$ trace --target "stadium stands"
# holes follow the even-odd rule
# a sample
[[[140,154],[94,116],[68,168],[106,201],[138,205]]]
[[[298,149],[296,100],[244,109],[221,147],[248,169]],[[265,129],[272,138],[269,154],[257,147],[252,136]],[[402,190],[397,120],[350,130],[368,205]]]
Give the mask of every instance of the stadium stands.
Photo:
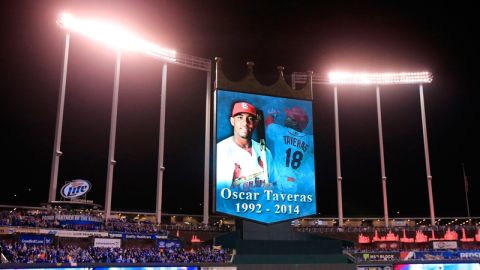
[[[430,226],[422,225],[420,220],[398,224],[390,227],[373,226],[374,222],[351,222],[349,226],[336,227],[334,222],[321,222],[317,219],[307,219],[294,221],[291,225],[285,224],[295,233],[322,237],[312,242],[298,239],[293,241],[276,241],[272,247],[284,254],[277,256],[276,252],[262,254],[262,258],[251,252],[266,245],[254,240],[239,242],[235,224],[224,217],[216,217],[210,225],[199,223],[191,216],[171,216],[161,224],[155,224],[147,215],[133,214],[119,214],[112,218],[105,220],[101,212],[90,210],[52,208],[30,208],[0,207],[0,257],[3,265],[20,263],[35,264],[61,263],[70,264],[127,264],[156,263],[161,265],[183,263],[246,263],[254,259],[261,263],[264,257],[270,258],[269,263],[291,262],[318,263],[337,263],[342,261],[342,257],[356,264],[417,262],[422,261],[480,261],[480,229],[477,222]],[[327,239],[351,241],[352,245],[346,245],[343,252],[325,252],[316,246],[307,248],[306,243],[328,243]],[[229,233],[233,235],[229,239],[230,244],[222,248],[221,236]],[[233,258],[234,249],[242,251]],[[311,254],[304,254],[301,250],[309,250]]]

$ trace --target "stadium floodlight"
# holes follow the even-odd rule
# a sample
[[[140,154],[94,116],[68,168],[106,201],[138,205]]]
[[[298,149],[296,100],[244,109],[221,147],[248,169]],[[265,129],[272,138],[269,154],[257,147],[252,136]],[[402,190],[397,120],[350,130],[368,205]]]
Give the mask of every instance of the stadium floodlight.
[[[57,23],[61,27],[69,31],[77,33],[114,48],[117,52],[117,56],[115,70],[112,112],[111,117],[110,139],[108,165],[106,194],[105,197],[105,218],[110,217],[114,166],[116,162],[114,156],[115,152],[116,130],[118,98],[120,71],[121,55],[123,51],[128,51],[141,53],[164,62],[162,80],[162,103],[161,118],[164,122],[164,105],[166,81],[166,62],[172,63],[176,63],[176,51],[163,48],[153,43],[144,40],[134,35],[124,28],[114,24],[106,22],[76,18],[72,15],[67,13],[62,13]],[[55,198],[58,169],[59,149],[60,140],[57,135],[55,141],[54,157],[52,163],[52,172],[51,183],[49,199]],[[157,214],[161,212],[161,195],[158,194],[162,192],[163,164],[159,164],[159,176],[157,190]],[[159,151],[160,160],[163,162],[163,141],[161,141]],[[63,102],[65,88],[65,78],[62,83],[61,102]],[[163,139],[164,129],[164,124],[161,122],[160,138]],[[69,33],[67,33],[66,60],[68,55]],[[66,74],[66,61],[64,67],[64,74]],[[60,111],[63,116],[63,103]],[[160,214],[158,214],[157,221],[160,222]],[[61,128],[61,123],[56,126]],[[58,120],[64,117],[57,117]]]
[[[428,71],[416,72],[403,72],[395,73],[391,72],[375,73],[359,72],[355,73],[349,72],[339,72],[338,71],[328,73],[328,83],[334,85],[335,97],[335,102],[337,102],[337,85],[372,85],[376,86],[377,110],[379,133],[380,157],[381,159],[382,187],[384,206],[385,227],[388,226],[388,208],[386,186],[386,180],[384,159],[383,138],[380,99],[380,85],[396,85],[419,84],[422,124],[424,147],[426,166],[428,192],[431,220],[432,225],[436,225],[435,218],[432,185],[432,178],[430,168],[430,162],[428,144],[428,138],[426,126],[426,121],[423,88],[423,84],[432,82],[433,78],[432,74]],[[338,109],[336,106],[336,144],[339,149],[338,135]],[[341,174],[337,172],[338,177],[339,188],[341,188]],[[339,150],[337,149],[337,159],[339,158]],[[338,172],[340,167],[337,164],[337,170]],[[338,206],[342,207],[340,201]],[[341,190],[338,195],[341,196]],[[341,162],[337,160],[338,164]]]
[[[72,15],[67,13],[62,13],[58,21],[59,26],[74,32],[81,34],[99,42],[106,44],[116,49],[127,51],[132,51],[142,53],[152,57],[157,58],[171,62],[176,62],[176,51],[174,50],[163,48],[153,43],[144,40],[134,35],[124,28],[107,22],[96,21],[76,18]]]
[[[109,152],[105,209],[106,217],[110,216],[113,171],[114,161],[115,136],[120,70],[121,56],[124,51],[139,53],[163,62],[161,99],[162,103],[160,114],[161,119],[159,137],[159,162],[157,180],[157,199],[156,212],[157,222],[161,223],[161,210],[163,175],[164,168],[163,163],[163,145],[165,112],[164,108],[166,95],[167,63],[183,66],[192,69],[206,71],[206,106],[205,133],[204,186],[203,223],[208,225],[209,213],[209,162],[210,142],[211,78],[211,60],[176,52],[175,50],[163,48],[151,42],[146,41],[133,34],[122,27],[104,21],[80,19],[63,12],[57,20],[57,24],[66,31],[65,51],[57,114],[51,176],[49,192],[49,201],[55,200],[58,174],[59,160],[62,153],[60,148],[61,142],[67,70],[71,32],[78,33],[115,49],[117,56],[115,69],[113,103],[112,109]]]
[[[341,85],[383,85],[406,84],[413,84],[430,83],[433,78],[431,73],[426,71],[421,72],[411,72],[389,73],[361,73],[339,72],[331,72],[328,74],[329,82],[330,84]]]

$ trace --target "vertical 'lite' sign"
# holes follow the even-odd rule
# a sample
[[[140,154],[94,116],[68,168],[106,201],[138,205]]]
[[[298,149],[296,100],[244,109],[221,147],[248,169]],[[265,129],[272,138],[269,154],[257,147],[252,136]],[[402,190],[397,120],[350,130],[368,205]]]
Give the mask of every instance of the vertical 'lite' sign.
[[[60,191],[62,197],[69,199],[77,198],[82,196],[89,192],[92,186],[90,182],[86,180],[78,179],[70,182],[66,182],[66,184],[62,187],[61,192]]]

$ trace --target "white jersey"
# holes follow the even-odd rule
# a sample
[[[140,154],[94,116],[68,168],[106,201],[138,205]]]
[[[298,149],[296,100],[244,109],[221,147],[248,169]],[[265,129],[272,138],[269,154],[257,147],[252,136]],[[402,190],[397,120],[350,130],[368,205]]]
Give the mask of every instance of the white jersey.
[[[267,126],[266,133],[267,144],[272,150],[275,161],[274,163],[277,187],[283,192],[293,193],[291,192],[306,191],[313,186],[311,183],[315,176],[314,159],[314,154],[313,135],[303,133],[295,130],[278,124],[272,123]]]
[[[217,189],[226,187],[231,188],[248,189],[256,187],[262,187],[269,182],[268,179],[268,166],[272,159],[269,149],[261,150],[261,145],[257,142],[253,140],[252,141],[251,153],[237,145],[234,141],[233,136],[232,136],[223,140],[217,144],[217,176]]]

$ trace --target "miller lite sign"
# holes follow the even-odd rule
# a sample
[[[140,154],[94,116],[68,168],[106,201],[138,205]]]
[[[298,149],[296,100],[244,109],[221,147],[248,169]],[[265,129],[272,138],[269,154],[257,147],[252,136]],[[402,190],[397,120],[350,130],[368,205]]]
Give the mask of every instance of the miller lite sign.
[[[80,179],[77,179],[70,182],[66,182],[66,184],[62,187],[61,192],[60,191],[62,197],[69,199],[77,198],[82,196],[86,194],[90,190],[92,185],[89,181]]]

